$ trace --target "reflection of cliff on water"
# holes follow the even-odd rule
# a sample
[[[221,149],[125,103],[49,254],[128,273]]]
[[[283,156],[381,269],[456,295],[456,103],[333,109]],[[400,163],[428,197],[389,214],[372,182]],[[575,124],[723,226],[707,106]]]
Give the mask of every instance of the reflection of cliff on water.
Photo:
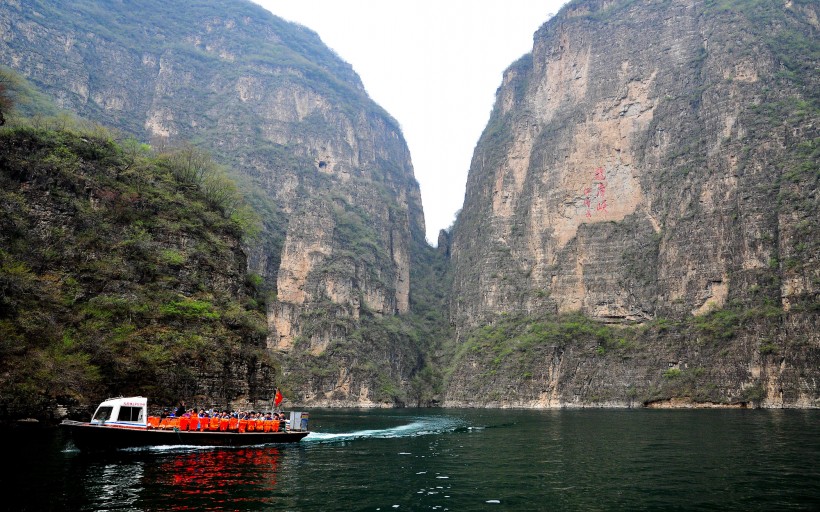
[[[280,451],[275,448],[251,448],[232,450],[205,450],[179,454],[169,458],[147,471],[147,479],[159,488],[166,487],[165,495],[173,501],[169,505],[170,510],[191,510],[198,509],[197,494],[207,499],[208,506],[218,506],[229,502],[232,507],[239,506],[239,502],[270,503],[272,499],[271,492],[276,486]],[[257,492],[247,493],[248,488],[252,488]]]

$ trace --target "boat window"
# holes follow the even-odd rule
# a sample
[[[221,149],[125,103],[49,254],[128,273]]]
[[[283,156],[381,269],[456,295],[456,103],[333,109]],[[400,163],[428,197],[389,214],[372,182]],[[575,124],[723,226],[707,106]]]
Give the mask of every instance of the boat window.
[[[118,416],[117,421],[127,421],[136,422],[141,421],[142,417],[142,407],[126,407],[124,406],[120,408]]]
[[[94,420],[102,422],[107,421],[111,416],[114,407],[108,406],[99,407],[93,419]]]

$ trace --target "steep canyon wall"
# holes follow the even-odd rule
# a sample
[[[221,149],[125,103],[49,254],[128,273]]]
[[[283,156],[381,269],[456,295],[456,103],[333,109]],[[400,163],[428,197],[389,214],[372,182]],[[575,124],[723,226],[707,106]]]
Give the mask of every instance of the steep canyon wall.
[[[492,382],[504,389],[496,403],[534,406],[601,403],[622,404],[696,392],[658,389],[675,387],[669,369],[698,369],[700,381],[720,391],[701,394],[702,401],[739,402],[745,388],[763,386],[762,403],[781,404],[784,391],[791,405],[817,405],[818,303],[817,159],[818,123],[818,7],[815,2],[621,1],[573,1],[535,34],[533,51],[506,70],[490,121],[474,153],[464,204],[452,235],[453,284],[450,309],[460,345],[482,346],[473,329],[489,324],[510,326],[509,318],[578,314],[621,329],[642,357],[603,356],[606,335],[580,336],[552,344],[548,353],[520,356],[535,368],[496,369],[486,355],[462,356],[447,392],[447,403],[473,403]],[[693,326],[713,320],[720,311],[751,310],[774,308],[777,327],[763,335],[757,322],[737,320],[738,332],[704,347],[704,333]],[[673,331],[634,334],[635,325],[650,326],[668,319],[680,326]]]
[[[354,332],[360,332],[362,315],[375,322],[410,311],[410,264],[413,250],[425,250],[423,212],[408,150],[397,122],[368,98],[356,73],[308,29],[277,18],[247,1],[171,2],[83,2],[11,1],[0,6],[0,59],[55,99],[59,106],[101,123],[117,127],[158,147],[190,142],[207,149],[230,168],[261,218],[263,233],[246,247],[250,271],[261,277],[268,296],[269,347],[284,363],[280,380],[294,396],[321,401],[333,394],[353,403],[392,399],[370,393],[376,379],[398,384],[418,368],[420,355],[415,347],[407,365],[382,364],[357,374],[367,382],[353,383],[336,373],[309,385],[305,374],[288,376],[290,367],[309,365],[312,359],[324,356],[320,366],[358,367],[356,360],[378,360],[385,344],[384,358],[405,351],[400,339],[371,340],[368,354],[341,355],[336,352]],[[352,384],[366,396],[347,393]]]

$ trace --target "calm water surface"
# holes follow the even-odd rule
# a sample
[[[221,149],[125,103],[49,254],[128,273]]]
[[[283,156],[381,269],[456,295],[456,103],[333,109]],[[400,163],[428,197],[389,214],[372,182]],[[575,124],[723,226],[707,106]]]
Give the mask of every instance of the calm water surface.
[[[0,510],[278,510],[283,511],[414,510],[820,510],[820,411],[693,411],[607,410],[579,411],[417,410],[314,410],[310,410],[312,434],[298,445],[239,448],[153,448],[94,455],[79,452],[56,431],[29,433],[22,438],[3,435],[4,470],[0,472]]]

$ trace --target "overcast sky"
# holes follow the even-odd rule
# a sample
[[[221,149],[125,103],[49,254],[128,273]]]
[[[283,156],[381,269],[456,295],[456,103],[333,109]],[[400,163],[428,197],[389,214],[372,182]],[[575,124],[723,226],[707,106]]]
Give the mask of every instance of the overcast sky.
[[[567,0],[417,0],[398,2],[383,0],[253,0],[279,16],[310,28],[359,74],[370,97],[392,115],[400,124],[411,153],[415,175],[420,184],[429,243],[436,244],[439,229],[450,227],[463,202],[466,180],[474,147],[489,118],[497,89],[501,83],[503,71],[518,58],[532,50],[532,34]]]

